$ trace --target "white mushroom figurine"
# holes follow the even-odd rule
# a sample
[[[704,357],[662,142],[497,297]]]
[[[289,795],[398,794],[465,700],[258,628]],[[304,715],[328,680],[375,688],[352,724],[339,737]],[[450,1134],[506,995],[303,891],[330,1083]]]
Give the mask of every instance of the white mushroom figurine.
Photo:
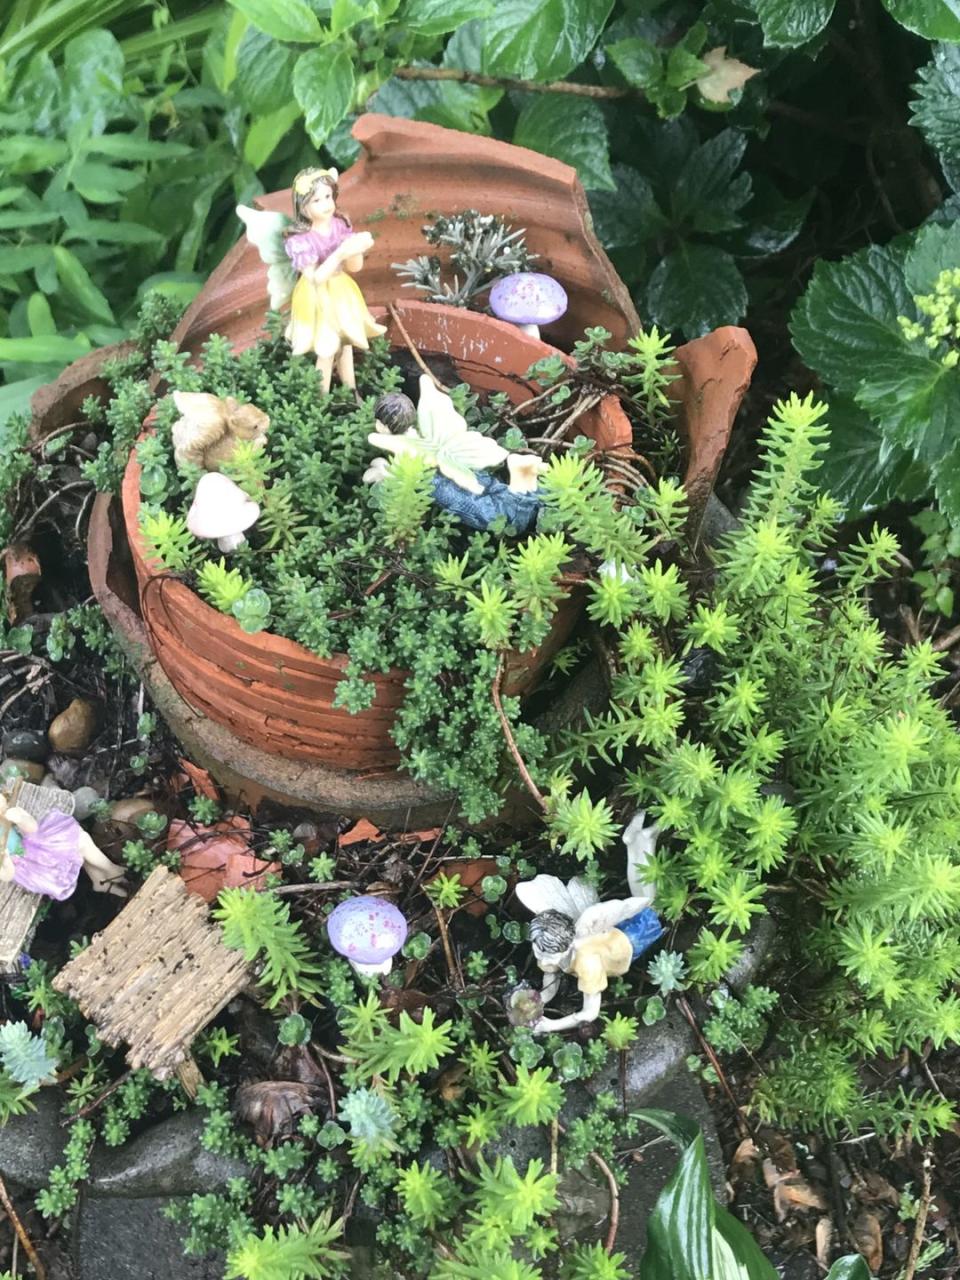
[[[532,272],[519,272],[503,277],[494,284],[489,296],[490,309],[494,316],[516,326],[533,337],[540,338],[540,326],[552,324],[566,313],[568,302],[567,292],[559,282],[547,274]]]
[[[237,484],[219,472],[207,472],[199,480],[186,521],[189,531],[197,538],[216,541],[217,547],[224,552],[235,551],[245,540],[244,533],[259,519],[260,507]]]

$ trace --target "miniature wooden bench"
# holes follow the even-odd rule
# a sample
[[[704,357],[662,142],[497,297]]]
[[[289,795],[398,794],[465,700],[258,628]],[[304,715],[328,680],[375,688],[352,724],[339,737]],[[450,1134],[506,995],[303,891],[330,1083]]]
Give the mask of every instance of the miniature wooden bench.
[[[54,989],[75,998],[85,1016],[96,1024],[100,1038],[110,1046],[128,1044],[127,1062],[132,1069],[146,1067],[159,1079],[191,1071],[190,1046],[195,1037],[253,978],[240,950],[226,948],[202,898],[188,892],[180,876],[159,865],[109,926],[95,936],[89,947],[67,964],[53,980]]]

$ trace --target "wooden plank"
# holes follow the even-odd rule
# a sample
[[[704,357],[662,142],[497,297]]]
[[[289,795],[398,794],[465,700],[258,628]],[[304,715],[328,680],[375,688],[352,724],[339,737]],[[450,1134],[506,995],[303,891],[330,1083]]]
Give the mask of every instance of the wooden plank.
[[[162,1080],[188,1064],[191,1041],[252,978],[241,952],[224,946],[219,928],[210,921],[204,900],[188,892],[181,878],[160,865],[109,926],[95,937],[88,948],[68,964],[53,980],[54,988],[75,998],[85,1015],[97,1025],[99,1035],[108,1045],[128,1045],[127,1061],[131,1068],[145,1067]]]

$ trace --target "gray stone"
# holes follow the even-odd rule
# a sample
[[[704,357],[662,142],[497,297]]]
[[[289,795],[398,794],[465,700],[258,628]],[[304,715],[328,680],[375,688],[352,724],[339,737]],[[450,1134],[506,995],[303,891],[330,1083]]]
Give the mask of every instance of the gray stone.
[[[36,1190],[47,1184],[50,1170],[60,1161],[69,1134],[67,1128],[61,1126],[60,1092],[50,1089],[43,1089],[33,1099],[35,1110],[11,1118],[0,1130],[0,1172],[5,1180],[13,1181],[31,1190]]]
[[[204,1120],[200,1113],[187,1111],[177,1114],[155,1125],[125,1146],[104,1152],[94,1159],[89,1182],[90,1197],[152,1197],[221,1191],[231,1178],[249,1176],[249,1168],[241,1161],[209,1152],[199,1143]]]
[[[635,1042],[626,1053],[623,1084],[629,1108],[650,1105],[647,1099],[666,1084],[684,1066],[687,1056],[699,1049],[689,1025],[677,1011],[671,1011],[659,1022],[649,1027],[642,1027]],[[604,1070],[585,1083],[587,1090],[594,1096],[601,1092],[614,1092],[619,1098],[621,1091],[621,1079],[617,1058],[612,1056]]]
[[[178,1201],[169,1197],[149,1197],[119,1200],[111,1198],[85,1196],[80,1207],[74,1239],[74,1256],[77,1280],[188,1280],[222,1280],[225,1268],[223,1255],[200,1259],[184,1256],[181,1227],[164,1216],[164,1209]]]
[[[21,729],[4,732],[2,739],[2,755],[43,764],[46,761],[49,749],[46,731]]]
[[[78,821],[83,821],[90,817],[94,808],[102,799],[101,795],[95,788],[88,786],[82,786],[73,792],[76,804],[74,815]]]
[[[743,950],[735,963],[725,976],[725,983],[735,991],[739,992],[756,980],[771,949],[777,930],[776,924],[772,916],[766,915],[758,919],[753,925],[744,940]]]

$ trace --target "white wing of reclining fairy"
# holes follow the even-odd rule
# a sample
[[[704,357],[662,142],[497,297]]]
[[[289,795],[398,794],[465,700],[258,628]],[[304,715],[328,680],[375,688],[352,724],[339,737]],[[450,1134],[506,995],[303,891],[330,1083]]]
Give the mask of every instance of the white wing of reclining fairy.
[[[559,877],[541,874],[532,880],[519,883],[516,887],[516,895],[526,908],[536,915],[549,910],[558,911],[575,921],[583,911],[597,902],[597,894],[585,881],[574,879],[565,884]]]
[[[236,211],[246,227],[246,235],[249,242],[256,247],[262,260],[268,267],[267,278],[270,308],[277,311],[284,306],[291,296],[296,280],[296,273],[284,248],[283,235],[286,228],[291,225],[291,219],[281,212],[260,210],[238,204]]]

